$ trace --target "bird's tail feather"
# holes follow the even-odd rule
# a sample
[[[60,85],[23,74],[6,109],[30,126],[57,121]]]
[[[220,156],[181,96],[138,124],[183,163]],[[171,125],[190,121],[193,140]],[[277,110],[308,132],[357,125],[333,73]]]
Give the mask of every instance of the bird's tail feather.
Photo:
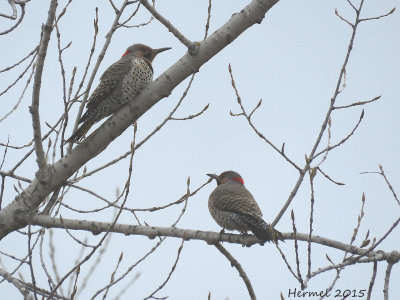
[[[246,223],[253,234],[261,240],[265,242],[268,241],[274,241],[276,244],[278,240],[284,241],[282,234],[282,233],[276,230],[270,225],[265,222],[262,218],[254,216],[248,215],[246,214],[242,220]]]
[[[85,122],[76,130],[66,142],[73,142],[81,140],[83,137],[89,130],[93,125],[93,123],[91,122]]]

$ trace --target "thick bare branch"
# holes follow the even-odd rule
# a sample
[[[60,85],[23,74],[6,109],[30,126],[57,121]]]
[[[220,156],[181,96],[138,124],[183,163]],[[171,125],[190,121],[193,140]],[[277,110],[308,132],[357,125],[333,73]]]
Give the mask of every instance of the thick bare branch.
[[[246,235],[221,233],[196,230],[184,229],[173,227],[165,227],[143,226],[119,224],[117,223],[109,231],[129,235],[143,235],[152,238],[160,236],[173,237],[188,240],[192,239],[197,240],[202,240],[210,244],[214,244],[218,242],[225,242],[238,244],[249,246],[259,244],[259,240],[254,235]],[[71,230],[83,230],[98,234],[107,231],[110,227],[110,223],[90,221],[65,219],[61,222],[59,218],[54,218],[42,215],[34,215],[31,220],[31,224],[49,228],[67,228]],[[376,258],[377,261],[392,259],[393,260],[400,259],[400,252],[394,251],[387,253],[383,251],[374,251],[370,249],[365,249],[354,246],[349,246],[348,244],[318,236],[311,236],[311,241],[315,243],[351,253],[353,254]],[[309,234],[297,233],[297,240],[300,241],[308,242]],[[283,233],[284,240],[294,240],[294,233]]]
[[[28,223],[28,216],[31,211],[35,211],[39,205],[52,190],[63,183],[73,174],[88,161],[104,150],[112,140],[116,138],[142,115],[160,100],[170,94],[173,89],[186,78],[197,71],[204,64],[233,41],[243,32],[251,26],[262,21],[267,12],[278,0],[254,0],[238,13],[233,15],[229,21],[203,41],[199,43],[199,48],[196,55],[186,54],[136,97],[135,101],[124,107],[111,117],[81,144],[74,148],[71,152],[49,167],[49,174],[44,178],[35,178],[29,186],[13,201],[0,212],[0,238],[13,231],[24,226]]]

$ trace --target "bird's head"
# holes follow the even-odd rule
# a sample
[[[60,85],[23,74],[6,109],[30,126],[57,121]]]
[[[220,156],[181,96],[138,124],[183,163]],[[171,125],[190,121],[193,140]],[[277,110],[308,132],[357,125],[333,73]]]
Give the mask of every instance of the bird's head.
[[[126,51],[123,55],[123,57],[127,55],[132,55],[136,57],[143,57],[147,59],[148,61],[152,62],[157,55],[158,54],[164,51],[171,49],[170,47],[163,48],[153,49],[152,48],[142,44],[135,44],[129,47],[128,47]]]
[[[206,174],[210,177],[216,180],[218,186],[219,185],[224,184],[229,181],[233,181],[237,182],[241,184],[244,184],[244,180],[242,179],[241,175],[234,171],[226,171],[222,173],[219,176],[215,174]]]

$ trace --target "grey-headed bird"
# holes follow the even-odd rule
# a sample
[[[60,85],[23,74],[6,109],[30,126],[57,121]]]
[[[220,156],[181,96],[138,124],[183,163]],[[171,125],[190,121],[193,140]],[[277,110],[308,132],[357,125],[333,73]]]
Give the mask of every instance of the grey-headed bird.
[[[282,234],[273,228],[262,219],[262,213],[252,194],[248,191],[244,185],[244,181],[238,173],[233,171],[226,171],[219,175],[206,174],[217,181],[217,187],[210,195],[208,203],[208,207],[211,215],[216,222],[224,229],[233,230],[237,230],[243,233],[250,231],[263,242],[274,240],[276,243],[278,239],[283,240]]]

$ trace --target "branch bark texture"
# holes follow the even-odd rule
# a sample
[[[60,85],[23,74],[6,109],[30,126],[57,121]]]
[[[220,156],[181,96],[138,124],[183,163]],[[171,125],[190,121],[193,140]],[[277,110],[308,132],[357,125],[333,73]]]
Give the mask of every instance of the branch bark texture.
[[[135,121],[161,99],[168,96],[174,88],[190,75],[199,71],[200,67],[233,41],[248,28],[257,23],[261,23],[267,12],[279,0],[254,0],[238,13],[233,15],[226,23],[206,39],[198,44],[198,51],[194,54],[187,53],[144,90],[133,102],[124,107],[120,111],[110,118],[97,130],[82,143],[57,162],[47,168],[46,174],[41,174],[40,179],[35,177],[30,185],[0,212],[0,240],[11,232],[27,225],[32,213],[36,213],[38,206],[56,187],[63,184],[68,178],[88,161],[100,153],[117,137]]]

